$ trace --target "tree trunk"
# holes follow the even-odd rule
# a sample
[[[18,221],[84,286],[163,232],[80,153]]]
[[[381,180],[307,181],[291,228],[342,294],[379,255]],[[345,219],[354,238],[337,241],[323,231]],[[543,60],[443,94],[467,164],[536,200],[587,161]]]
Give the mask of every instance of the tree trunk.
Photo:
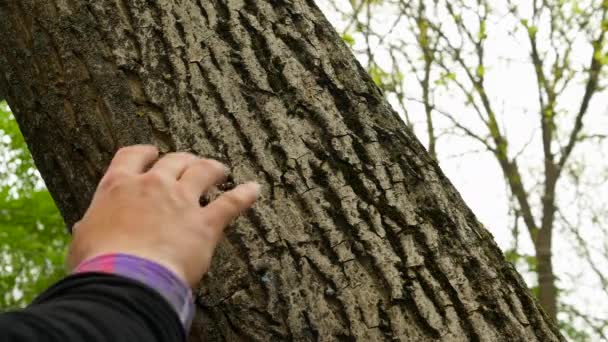
[[[536,259],[536,272],[538,279],[538,298],[540,303],[548,317],[556,320],[557,312],[557,297],[556,278],[553,271],[552,262],[551,243],[552,227],[539,230],[538,238],[535,245]]]
[[[17,118],[39,168],[69,227],[81,216],[108,161],[117,147],[133,143],[156,143],[163,151],[183,150],[219,159],[232,168],[235,182],[256,178],[264,185],[262,198],[253,210],[237,220],[219,249],[211,270],[202,283],[197,296],[199,312],[191,336],[192,341],[374,340],[451,341],[555,341],[563,339],[534,299],[513,267],[506,262],[491,236],[476,219],[434,161],[397,116],[312,0],[46,0],[0,0],[0,95],[5,95]]]
[[[541,227],[534,242],[537,264],[536,271],[538,278],[538,287],[539,291],[538,296],[539,301],[545,312],[552,320],[556,320],[557,314],[558,291],[556,285],[556,280],[552,265],[552,235],[555,219],[555,193],[557,183],[559,176],[556,172],[555,167],[552,160],[546,160],[545,183],[544,195],[542,199],[542,204],[543,210]]]

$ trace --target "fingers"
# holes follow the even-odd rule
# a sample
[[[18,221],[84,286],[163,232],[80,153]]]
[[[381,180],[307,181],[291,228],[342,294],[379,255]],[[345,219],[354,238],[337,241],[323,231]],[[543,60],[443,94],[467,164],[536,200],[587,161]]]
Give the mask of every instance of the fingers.
[[[200,159],[189,166],[182,175],[179,181],[192,196],[197,199],[212,186],[221,183],[226,177],[226,167],[221,163],[217,161],[209,159]]]
[[[251,207],[258,197],[260,192],[260,185],[254,182],[250,182],[238,186],[232,190],[225,193],[205,207],[201,209],[205,222],[215,229],[223,230],[230,222],[233,219],[243,211]]]
[[[150,171],[159,173],[165,176],[170,177],[174,179],[178,179],[189,166],[200,159],[192,154],[183,152],[177,152],[175,153],[170,153],[164,156],[154,164]]]
[[[158,157],[158,149],[152,145],[133,145],[121,148],[117,151],[108,168],[107,173],[120,173],[120,172],[136,174],[143,173],[149,165],[153,163]]]

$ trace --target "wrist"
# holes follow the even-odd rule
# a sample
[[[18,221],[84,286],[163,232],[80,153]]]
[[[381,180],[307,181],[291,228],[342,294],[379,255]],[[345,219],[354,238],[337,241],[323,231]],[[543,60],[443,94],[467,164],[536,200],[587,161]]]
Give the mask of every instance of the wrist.
[[[188,332],[194,315],[194,305],[192,292],[188,285],[176,273],[165,266],[153,261],[134,255],[118,253],[110,253],[96,256],[82,262],[74,269],[73,273],[97,272],[102,273],[108,273],[118,275],[138,281],[155,290],[166,300],[175,311],[179,318],[186,332]]]

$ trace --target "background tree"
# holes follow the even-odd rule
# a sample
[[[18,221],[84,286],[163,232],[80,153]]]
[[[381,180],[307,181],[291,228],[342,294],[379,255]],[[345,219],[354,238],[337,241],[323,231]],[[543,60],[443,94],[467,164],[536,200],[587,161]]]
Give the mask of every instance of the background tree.
[[[519,275],[505,260],[488,232],[482,227],[436,164],[382,97],[381,93],[312,1],[286,1],[62,1],[0,1],[0,30],[6,34],[0,44],[0,94],[5,94],[15,114],[37,164],[69,227],[84,211],[97,182],[114,151],[124,144],[153,142],[165,151],[184,150],[221,160],[232,168],[234,182],[256,177],[263,185],[263,197],[254,210],[239,219],[218,250],[215,262],[196,295],[200,314],[193,330],[192,340],[430,340],[562,340],[555,326],[530,295]]]
[[[509,199],[512,212],[514,244],[506,253],[512,262],[524,260],[537,279],[532,285],[547,313],[556,320],[558,309],[558,282],[553,267],[554,235],[560,228],[579,251],[580,258],[588,263],[587,271],[597,276],[598,290],[606,296],[605,270],[608,263],[605,244],[606,232],[602,227],[606,219],[605,192],[607,179],[600,156],[607,151],[605,126],[584,126],[584,121],[597,123],[604,114],[597,107],[590,111],[591,100],[605,88],[607,55],[606,40],[608,3],[604,1],[440,1],[380,1],[361,0],[346,2],[336,1],[326,10],[341,12],[343,35],[366,64],[371,74],[384,74],[375,81],[388,92],[387,96],[401,107],[410,126],[415,126],[412,120],[422,119],[430,153],[437,154],[437,139],[441,136],[457,134],[469,138],[496,159],[510,194]],[[498,87],[506,75],[495,69],[515,69],[512,64],[521,64],[534,78],[523,78],[517,83],[534,82],[536,101],[510,97],[505,87]],[[607,316],[594,317],[565,304],[561,309],[569,315],[580,316],[597,336],[606,338]],[[522,224],[527,234],[523,238],[532,242],[533,253],[530,257],[520,246]],[[514,112],[524,112],[527,125],[534,128],[528,136],[517,122],[523,117]],[[414,119],[412,102],[421,104]],[[589,241],[591,236],[599,237],[600,244]],[[508,46],[503,52],[497,44]],[[405,73],[416,77],[403,79]],[[591,149],[601,152],[586,153]],[[442,132],[437,130],[439,120]],[[522,104],[518,109],[513,103]]]

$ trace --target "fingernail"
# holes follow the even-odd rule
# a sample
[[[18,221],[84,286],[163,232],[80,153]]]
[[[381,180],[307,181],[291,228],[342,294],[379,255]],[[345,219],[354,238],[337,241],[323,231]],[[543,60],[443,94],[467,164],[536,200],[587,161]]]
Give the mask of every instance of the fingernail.
[[[256,199],[259,198],[261,191],[261,185],[259,183],[255,182],[248,182],[247,184],[252,187],[255,192]]]

